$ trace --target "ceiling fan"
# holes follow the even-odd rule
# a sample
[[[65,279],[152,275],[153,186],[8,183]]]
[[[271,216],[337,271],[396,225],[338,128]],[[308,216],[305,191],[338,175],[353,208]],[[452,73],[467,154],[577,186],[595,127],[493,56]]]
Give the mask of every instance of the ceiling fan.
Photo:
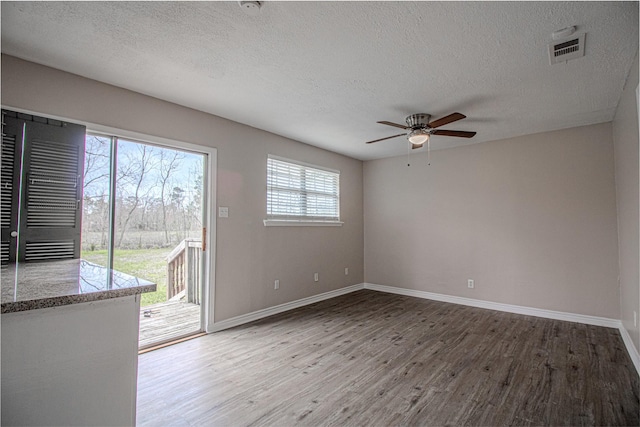
[[[366,142],[368,144],[377,142],[406,135],[413,149],[422,147],[424,143],[429,141],[431,135],[448,136],[471,138],[477,133],[475,132],[450,130],[441,130],[437,128],[456,121],[466,118],[463,114],[456,112],[434,121],[430,121],[431,115],[422,113],[413,114],[406,117],[406,125],[403,125],[387,121],[378,121],[377,123],[404,129],[404,133],[391,136]]]

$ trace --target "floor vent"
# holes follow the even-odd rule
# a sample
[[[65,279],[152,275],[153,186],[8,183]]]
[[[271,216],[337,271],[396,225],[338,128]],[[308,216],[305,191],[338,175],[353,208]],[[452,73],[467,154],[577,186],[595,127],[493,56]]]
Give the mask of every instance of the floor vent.
[[[584,50],[585,34],[581,34],[564,40],[555,41],[549,44],[548,47],[550,64],[552,65],[558,63],[564,62],[584,56]]]

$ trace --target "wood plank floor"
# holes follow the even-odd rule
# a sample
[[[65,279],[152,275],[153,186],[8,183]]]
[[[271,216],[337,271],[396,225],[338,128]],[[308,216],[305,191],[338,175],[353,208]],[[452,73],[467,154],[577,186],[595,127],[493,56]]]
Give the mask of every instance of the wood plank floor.
[[[141,355],[139,359],[138,404],[137,421],[140,426],[248,426],[337,425],[341,426],[456,425],[500,426],[507,425],[622,425],[639,426],[639,378],[616,329],[538,318],[363,290]]]
[[[179,301],[169,301],[140,308],[139,348],[144,348],[157,343],[178,338],[187,334],[200,331],[200,306],[195,304],[187,303]],[[150,311],[150,316],[145,316],[145,311]]]

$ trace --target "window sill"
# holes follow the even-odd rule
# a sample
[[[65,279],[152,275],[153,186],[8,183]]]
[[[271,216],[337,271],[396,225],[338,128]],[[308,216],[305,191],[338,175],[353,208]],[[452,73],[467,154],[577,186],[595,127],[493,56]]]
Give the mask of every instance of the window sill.
[[[322,221],[300,220],[269,220],[265,219],[263,221],[265,227],[274,226],[326,226],[341,227],[344,223],[340,221]]]

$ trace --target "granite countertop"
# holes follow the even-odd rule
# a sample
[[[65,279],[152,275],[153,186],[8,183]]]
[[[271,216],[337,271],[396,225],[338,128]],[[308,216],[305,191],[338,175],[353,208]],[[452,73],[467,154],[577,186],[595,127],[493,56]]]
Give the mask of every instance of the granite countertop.
[[[38,309],[108,299],[155,291],[157,284],[80,259],[21,264],[1,269],[1,313],[7,313]]]

